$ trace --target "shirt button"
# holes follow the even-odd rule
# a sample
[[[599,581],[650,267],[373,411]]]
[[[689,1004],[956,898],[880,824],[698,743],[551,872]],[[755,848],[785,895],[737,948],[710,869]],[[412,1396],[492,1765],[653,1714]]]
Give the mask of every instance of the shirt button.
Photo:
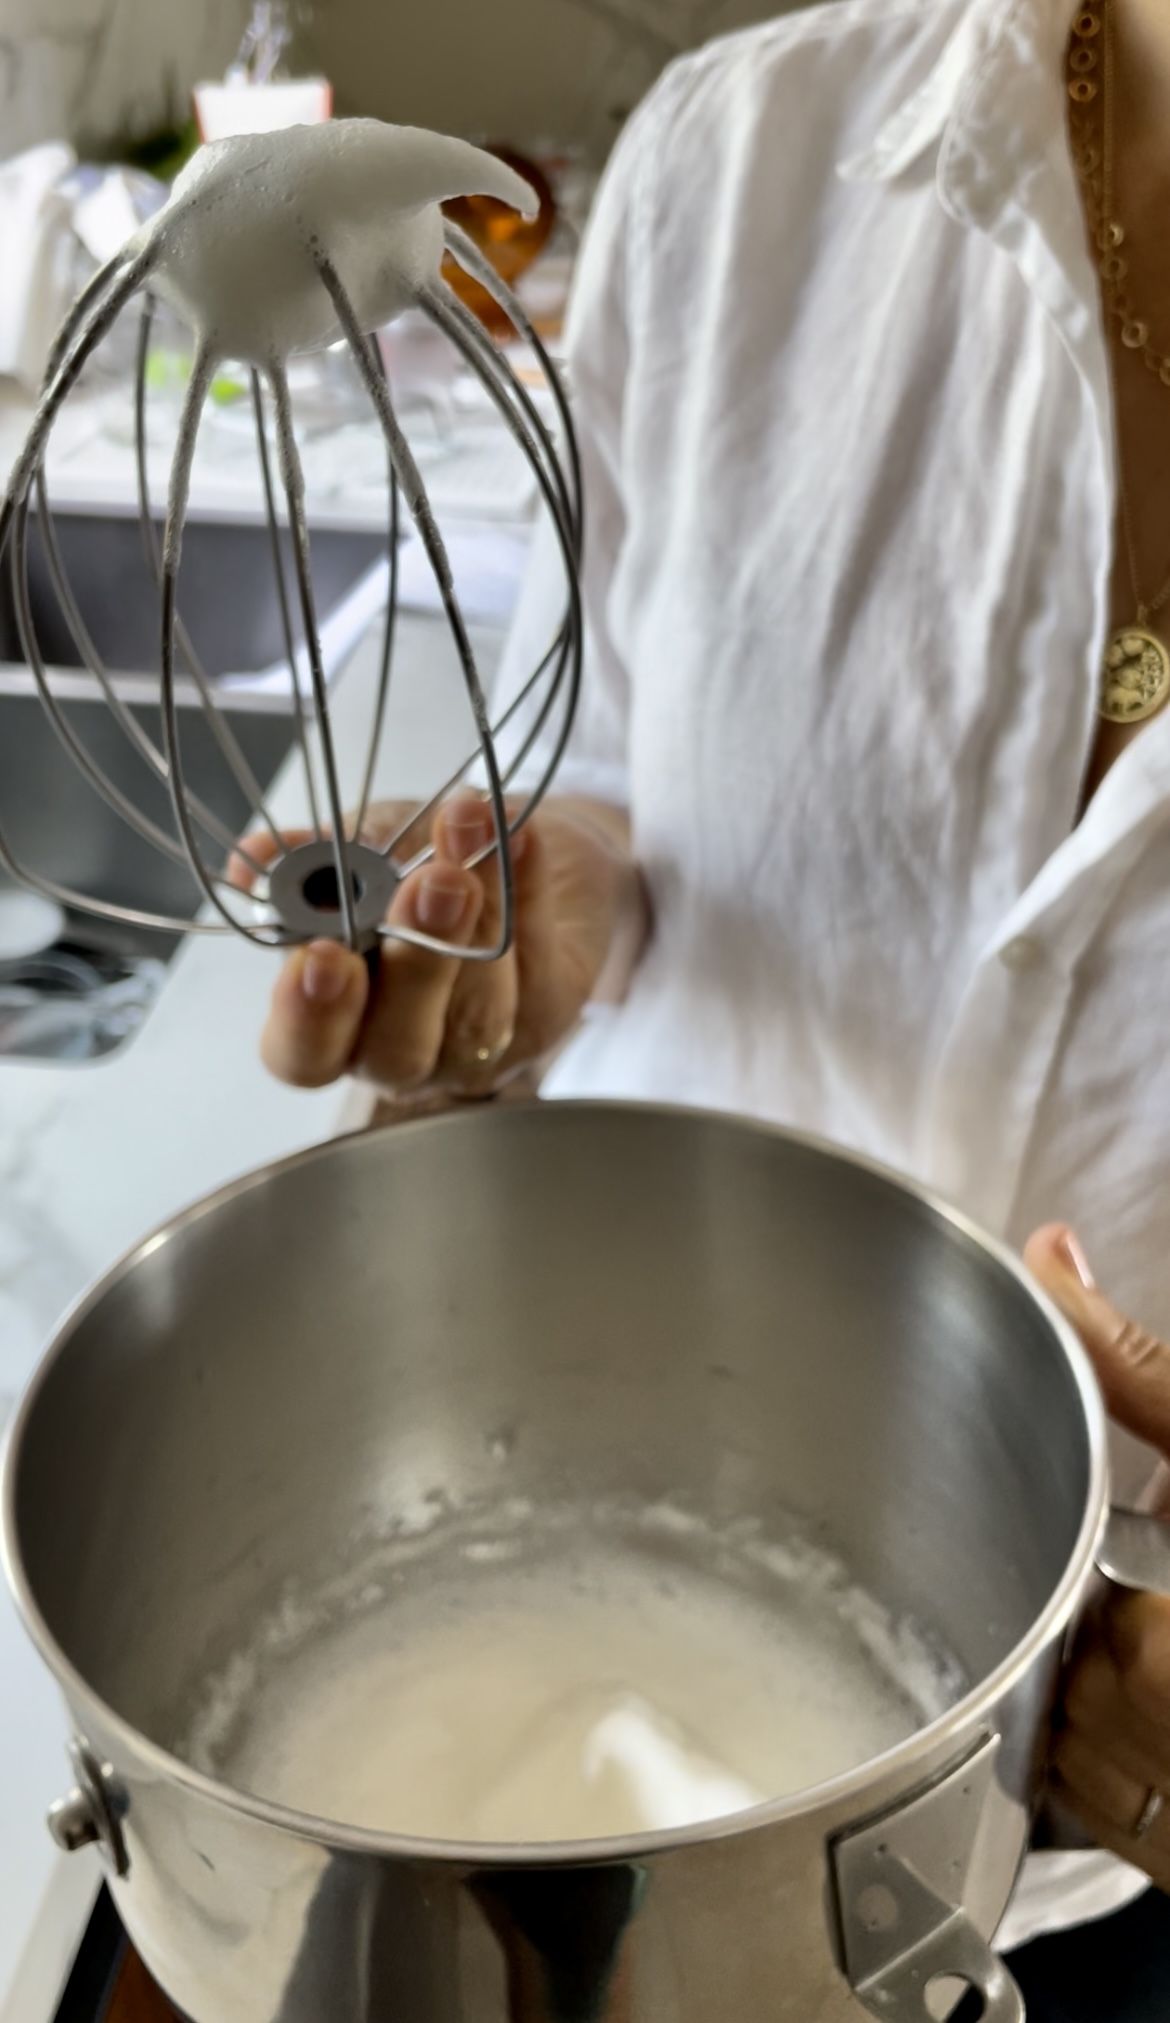
[[[999,952],[999,958],[1004,967],[1014,973],[1023,973],[1037,968],[1044,961],[1045,951],[1043,943],[1034,937],[1022,935],[1008,942]]]

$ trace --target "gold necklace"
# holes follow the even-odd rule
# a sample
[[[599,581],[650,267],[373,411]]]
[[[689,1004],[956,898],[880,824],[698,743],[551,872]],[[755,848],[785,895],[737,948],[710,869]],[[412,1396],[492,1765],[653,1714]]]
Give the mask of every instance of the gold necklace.
[[[1081,183],[1092,242],[1096,250],[1107,321],[1115,323],[1121,347],[1140,354],[1146,366],[1170,389],[1170,357],[1152,342],[1148,322],[1134,311],[1125,288],[1129,265],[1122,250],[1127,236],[1113,209],[1113,90],[1112,27],[1108,0],[1089,0],[1074,16],[1067,60],[1073,159]],[[1122,724],[1142,721],[1159,711],[1170,698],[1170,650],[1149,623],[1170,597],[1170,573],[1153,599],[1143,599],[1138,584],[1132,521],[1119,435],[1117,457],[1120,515],[1136,621],[1115,631],[1107,644],[1101,675],[1098,711],[1109,721]],[[1116,371],[1110,351],[1116,407]]]

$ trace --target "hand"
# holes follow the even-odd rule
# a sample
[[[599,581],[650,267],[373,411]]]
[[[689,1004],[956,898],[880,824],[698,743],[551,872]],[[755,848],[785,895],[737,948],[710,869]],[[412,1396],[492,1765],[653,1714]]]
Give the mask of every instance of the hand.
[[[262,1058],[276,1077],[299,1086],[318,1087],[352,1071],[367,1077],[398,1098],[489,1093],[550,1052],[571,1031],[585,1003],[600,990],[619,991],[644,939],[646,915],[640,880],[628,852],[628,823],[620,811],[587,801],[549,800],[512,839],[515,904],[514,947],[497,962],[463,962],[395,941],[384,941],[377,981],[372,990],[364,961],[338,943],[321,939],[293,952],[277,982],[261,1044]],[[494,857],[472,870],[466,862],[493,839],[490,809],[477,795],[462,793],[441,806],[433,824],[434,857],[400,885],[387,917],[465,947],[490,946],[499,938],[499,882]],[[363,832],[371,841],[394,833],[409,811],[403,804],[373,808]]]
[[[1098,1842],[1147,1873],[1161,1888],[1170,1890],[1170,1600],[1113,1589],[1086,1617],[1066,1680],[1050,1766],[1056,1792]],[[1079,1333],[1094,1365],[1110,1416],[1170,1460],[1170,1348],[1120,1314],[1096,1287],[1076,1237],[1061,1225],[1037,1230],[1025,1248],[1025,1263]]]

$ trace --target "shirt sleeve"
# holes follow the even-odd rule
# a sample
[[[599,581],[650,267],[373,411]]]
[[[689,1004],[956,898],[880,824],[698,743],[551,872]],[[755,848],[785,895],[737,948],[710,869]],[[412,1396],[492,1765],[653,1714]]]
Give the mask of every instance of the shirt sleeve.
[[[566,331],[566,364],[581,456],[584,509],[584,540],[581,585],[584,619],[583,674],[574,726],[555,781],[556,791],[588,795],[621,805],[628,802],[627,752],[630,697],[630,675],[614,642],[609,621],[612,586],[625,535],[622,469],[623,415],[632,351],[631,282],[636,270],[635,223],[646,137],[655,93],[622,134],[600,184],[578,262]],[[565,570],[555,532],[546,511],[541,514],[529,566],[495,684],[495,700],[502,705],[515,696],[544,656],[560,625],[566,598]],[[516,785],[529,788],[541,772],[562,719],[559,700],[552,719],[518,775]]]

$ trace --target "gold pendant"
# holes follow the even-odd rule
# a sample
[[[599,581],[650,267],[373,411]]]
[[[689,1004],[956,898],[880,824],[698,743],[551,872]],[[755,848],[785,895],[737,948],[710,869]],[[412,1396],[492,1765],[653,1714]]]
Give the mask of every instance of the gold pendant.
[[[1099,707],[1100,714],[1110,722],[1125,724],[1144,720],[1159,711],[1170,697],[1170,651],[1158,637],[1140,625],[1120,628],[1109,642],[1103,663]]]

